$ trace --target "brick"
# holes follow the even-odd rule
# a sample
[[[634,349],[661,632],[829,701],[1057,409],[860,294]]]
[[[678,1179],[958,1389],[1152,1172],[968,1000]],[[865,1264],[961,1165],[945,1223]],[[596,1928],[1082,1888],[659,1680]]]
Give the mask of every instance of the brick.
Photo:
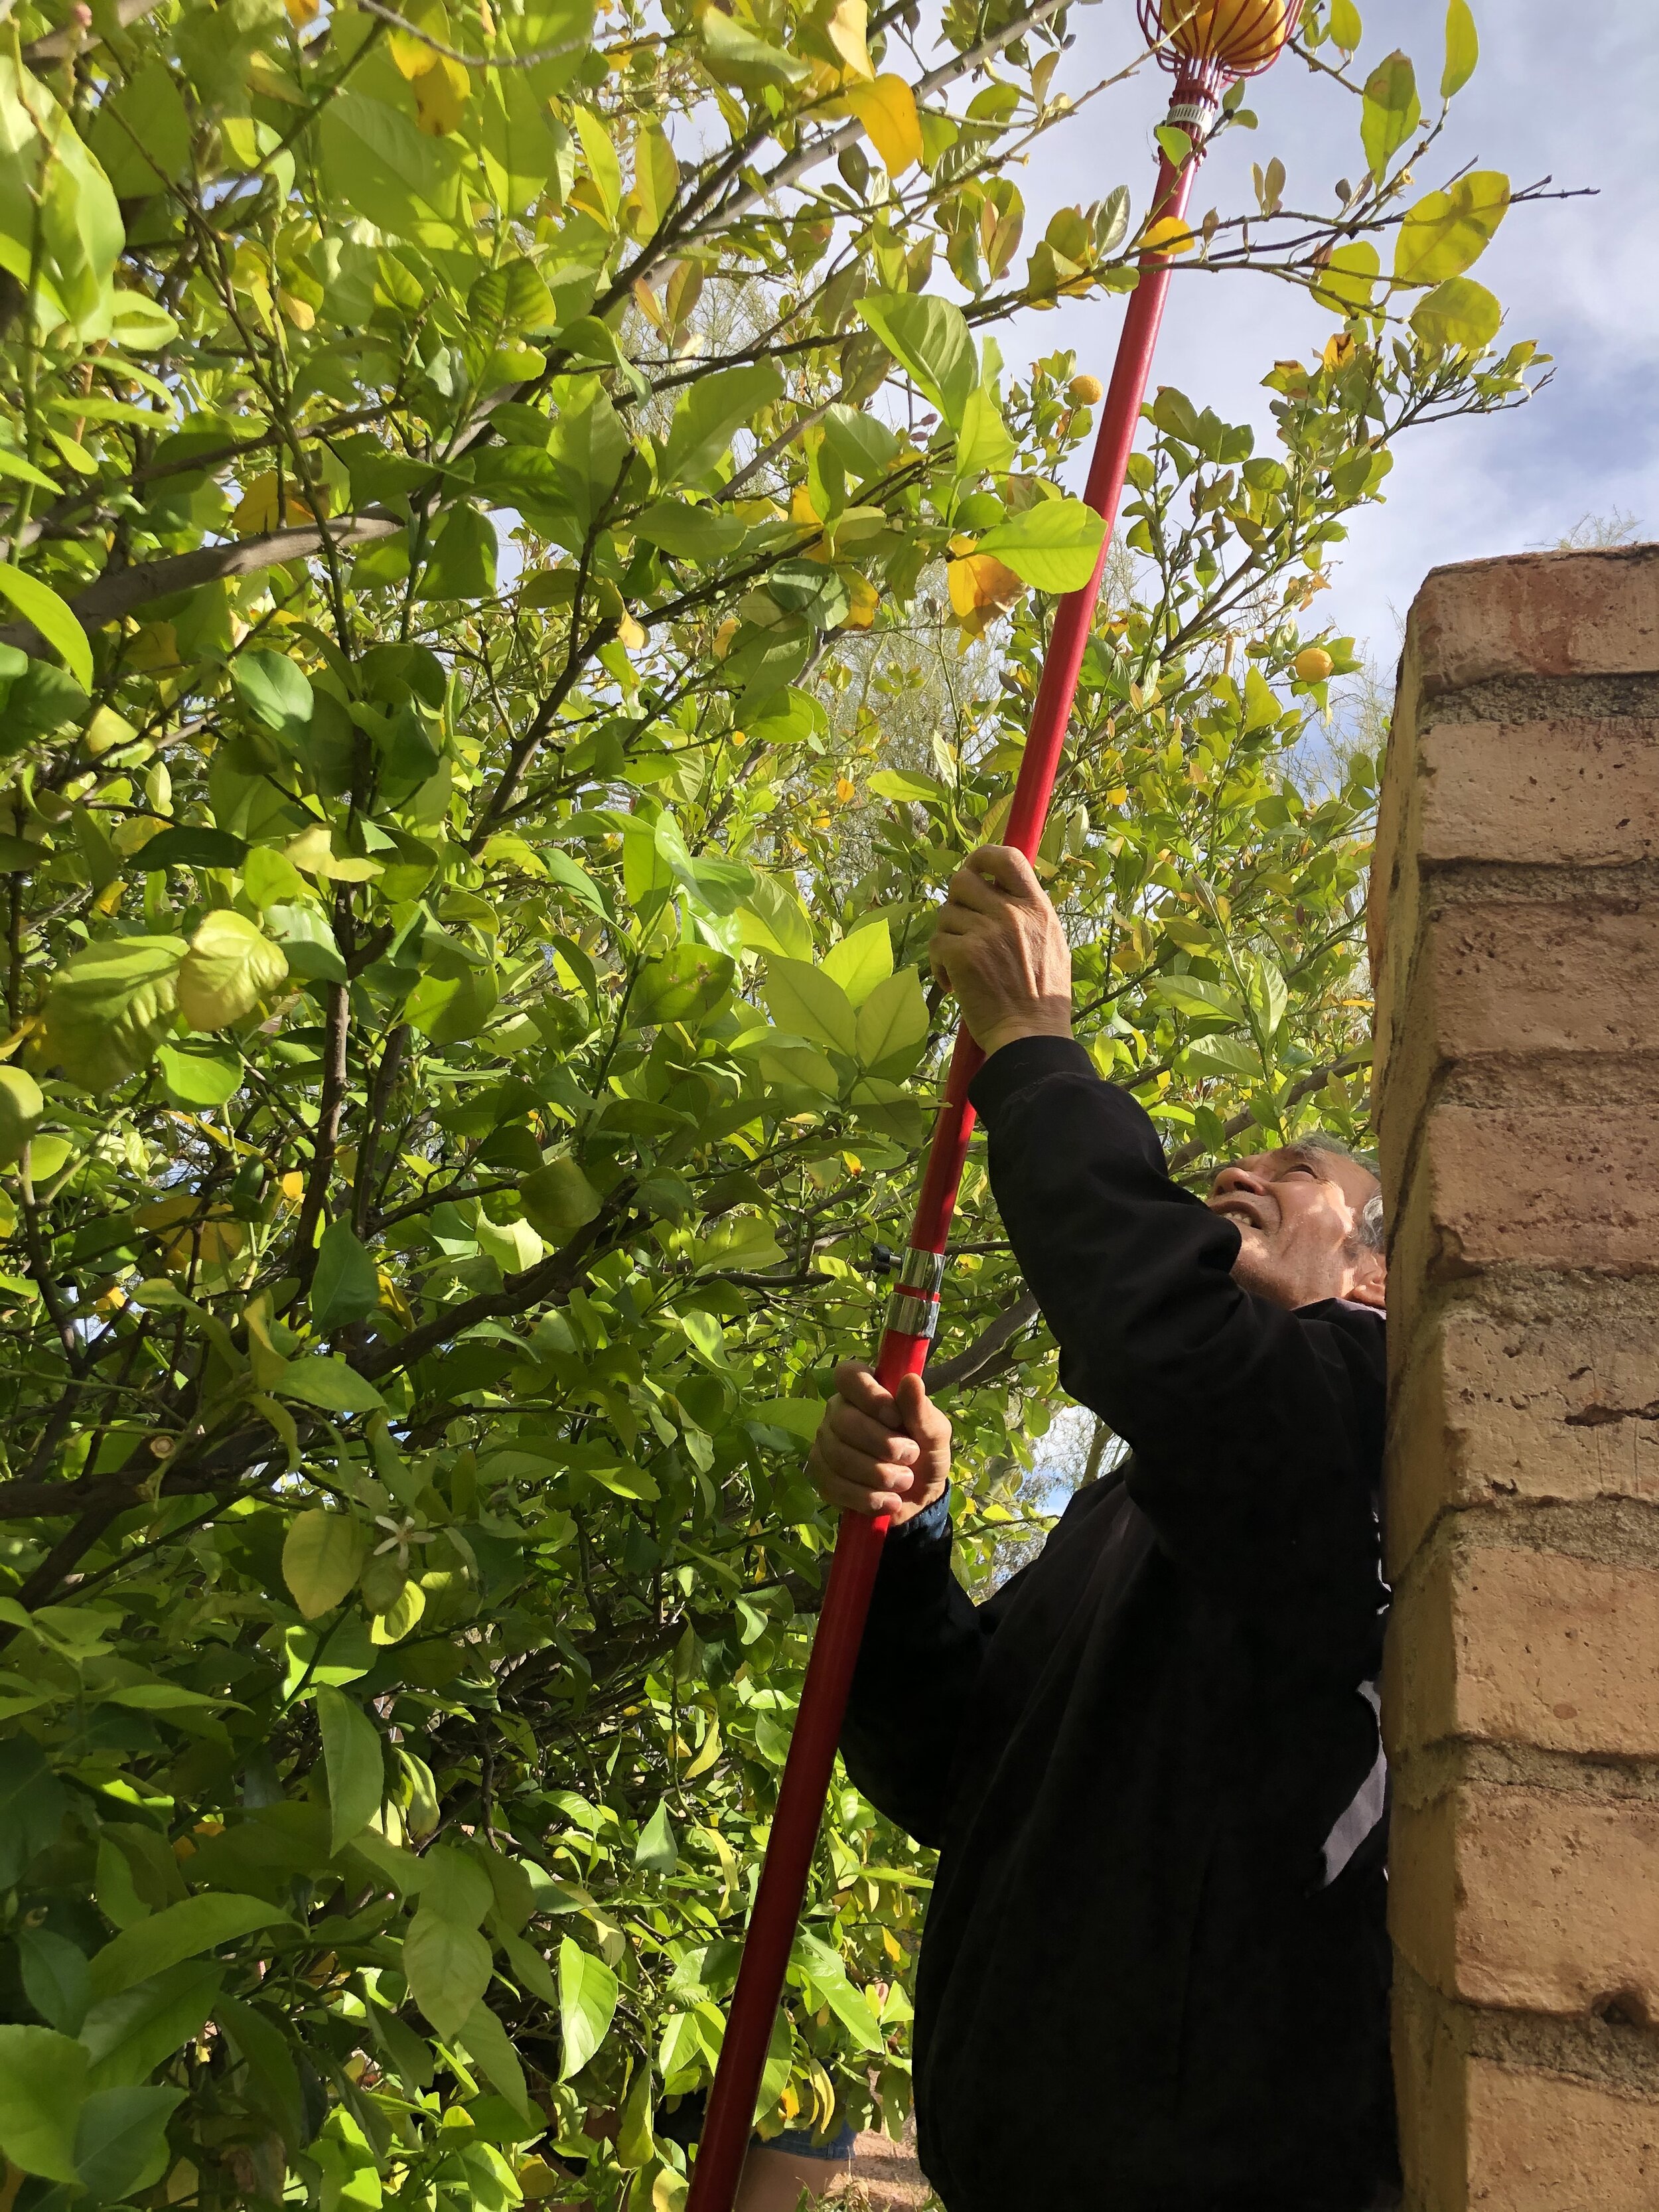
[[[1589,2082],[1470,2059],[1464,2093],[1468,2131],[1468,2205],[1470,2212],[1653,2212],[1659,2201],[1659,2104],[1614,2093]]]
[[[1419,1565],[1397,1591],[1389,1632],[1383,1701],[1384,1734],[1393,1757],[1450,1739],[1474,1740],[1583,1754],[1652,1757],[1659,1752],[1659,1571],[1502,1545],[1448,1547]]]
[[[1636,1275],[1659,1270],[1659,1122],[1648,1109],[1610,1103],[1597,1110],[1533,1105],[1478,1107],[1444,1102],[1429,1109],[1415,1138],[1385,1115],[1380,1148],[1385,1200],[1393,1223],[1391,1308],[1401,1298],[1412,1306],[1424,1285],[1496,1266],[1521,1265]],[[1409,1158],[1410,1184],[1401,1188]]]
[[[1659,902],[1626,897],[1455,903],[1437,912],[1428,929],[1376,1081],[1393,1140],[1414,1125],[1436,1072],[1450,1064],[1492,1060],[1516,1065],[1536,1054],[1659,1052],[1659,995],[1650,986],[1659,965]]]
[[[1390,1834],[1390,1926],[1396,1945],[1416,1972],[1448,1996],[1484,2005],[1560,2016],[1584,2016],[1615,2006],[1631,2021],[1659,2021],[1659,1802],[1591,1802],[1550,1790],[1474,1784],[1451,1790],[1419,1807],[1395,1801]]]
[[[1581,867],[1626,865],[1659,853],[1659,720],[1633,717],[1614,720],[1557,720],[1530,724],[1441,724],[1423,731],[1415,766],[1422,784],[1414,857],[1419,866],[1443,866],[1463,861]]]
[[[1390,1002],[1404,991],[1421,927],[1422,878],[1461,865],[1590,868],[1638,863],[1659,853],[1659,722],[1650,718],[1430,724],[1413,738],[1411,720],[1397,714],[1384,775],[1367,915],[1370,964],[1379,1000],[1379,1052],[1387,1050]]]
[[[1474,562],[1437,569],[1427,577],[1411,611],[1406,649],[1425,701],[1481,681],[1501,678],[1633,674],[1659,672],[1659,546],[1637,546],[1591,552],[1540,554]]]
[[[1554,1320],[1512,1320],[1465,1304],[1442,1310],[1410,1346],[1395,1384],[1388,1455],[1388,1571],[1397,1577],[1444,1510],[1498,1506],[1511,1501],[1571,1503],[1609,1497],[1659,1503],[1659,1330],[1652,1316],[1641,1310],[1565,1315]]]

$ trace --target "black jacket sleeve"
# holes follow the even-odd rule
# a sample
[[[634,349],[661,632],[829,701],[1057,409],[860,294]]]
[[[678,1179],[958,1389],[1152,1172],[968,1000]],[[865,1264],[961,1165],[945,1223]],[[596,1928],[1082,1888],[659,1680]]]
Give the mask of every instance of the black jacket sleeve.
[[[951,1538],[947,1495],[890,1532],[885,1541],[840,1741],[843,1759],[854,1781],[879,1809],[921,1843],[936,1846],[943,1839],[959,1735],[999,1615],[1022,1577],[1014,1575],[987,1604],[976,1607],[951,1571]]]
[[[1170,1556],[1236,1602],[1269,1606],[1294,1593],[1343,1591],[1369,1613],[1376,1602],[1375,1486],[1381,1449],[1382,1328],[1378,1319],[1334,1302],[1293,1314],[1248,1294],[1231,1280],[1239,1232],[1170,1179],[1153,1123],[1127,1092],[1100,1080],[1083,1048],[1066,1039],[1028,1038],[1003,1048],[981,1070],[969,1095],[988,1126],[992,1188],[1023,1272],[1060,1346],[1061,1382],[1133,1448],[1129,1489]]]

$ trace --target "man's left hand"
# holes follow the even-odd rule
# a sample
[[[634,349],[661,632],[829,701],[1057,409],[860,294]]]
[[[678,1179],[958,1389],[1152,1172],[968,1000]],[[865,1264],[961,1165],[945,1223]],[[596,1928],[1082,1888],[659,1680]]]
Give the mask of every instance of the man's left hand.
[[[1071,955],[1059,918],[1028,860],[1012,847],[991,846],[975,851],[953,877],[933,939],[931,955],[935,977],[953,990],[969,1033],[988,1057],[1005,1044],[1030,1035],[1072,1035]]]

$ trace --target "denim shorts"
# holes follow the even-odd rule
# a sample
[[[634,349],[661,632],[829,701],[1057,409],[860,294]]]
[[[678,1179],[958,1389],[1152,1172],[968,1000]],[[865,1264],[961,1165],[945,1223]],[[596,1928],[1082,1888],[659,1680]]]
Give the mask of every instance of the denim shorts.
[[[820,2145],[814,2142],[812,2130],[789,2129],[765,2142],[756,2137],[752,2147],[785,2152],[793,2155],[830,2161],[844,2160],[852,2158],[857,2131],[848,2124],[834,2137]]]

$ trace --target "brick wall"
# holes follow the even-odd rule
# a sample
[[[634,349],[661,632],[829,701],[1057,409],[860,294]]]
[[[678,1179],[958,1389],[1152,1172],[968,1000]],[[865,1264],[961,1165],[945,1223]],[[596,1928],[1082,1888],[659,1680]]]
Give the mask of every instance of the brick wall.
[[[1659,2206],[1659,546],[1484,562],[1432,573],[1413,605],[1401,669],[1372,887],[1370,951],[1377,997],[1376,1096],[1390,1237],[1391,1417],[1386,1543],[1395,1593],[1383,1717],[1395,1784],[1390,1903],[1396,1954],[1395,2050],[1410,2212],[1654,2212]]]

